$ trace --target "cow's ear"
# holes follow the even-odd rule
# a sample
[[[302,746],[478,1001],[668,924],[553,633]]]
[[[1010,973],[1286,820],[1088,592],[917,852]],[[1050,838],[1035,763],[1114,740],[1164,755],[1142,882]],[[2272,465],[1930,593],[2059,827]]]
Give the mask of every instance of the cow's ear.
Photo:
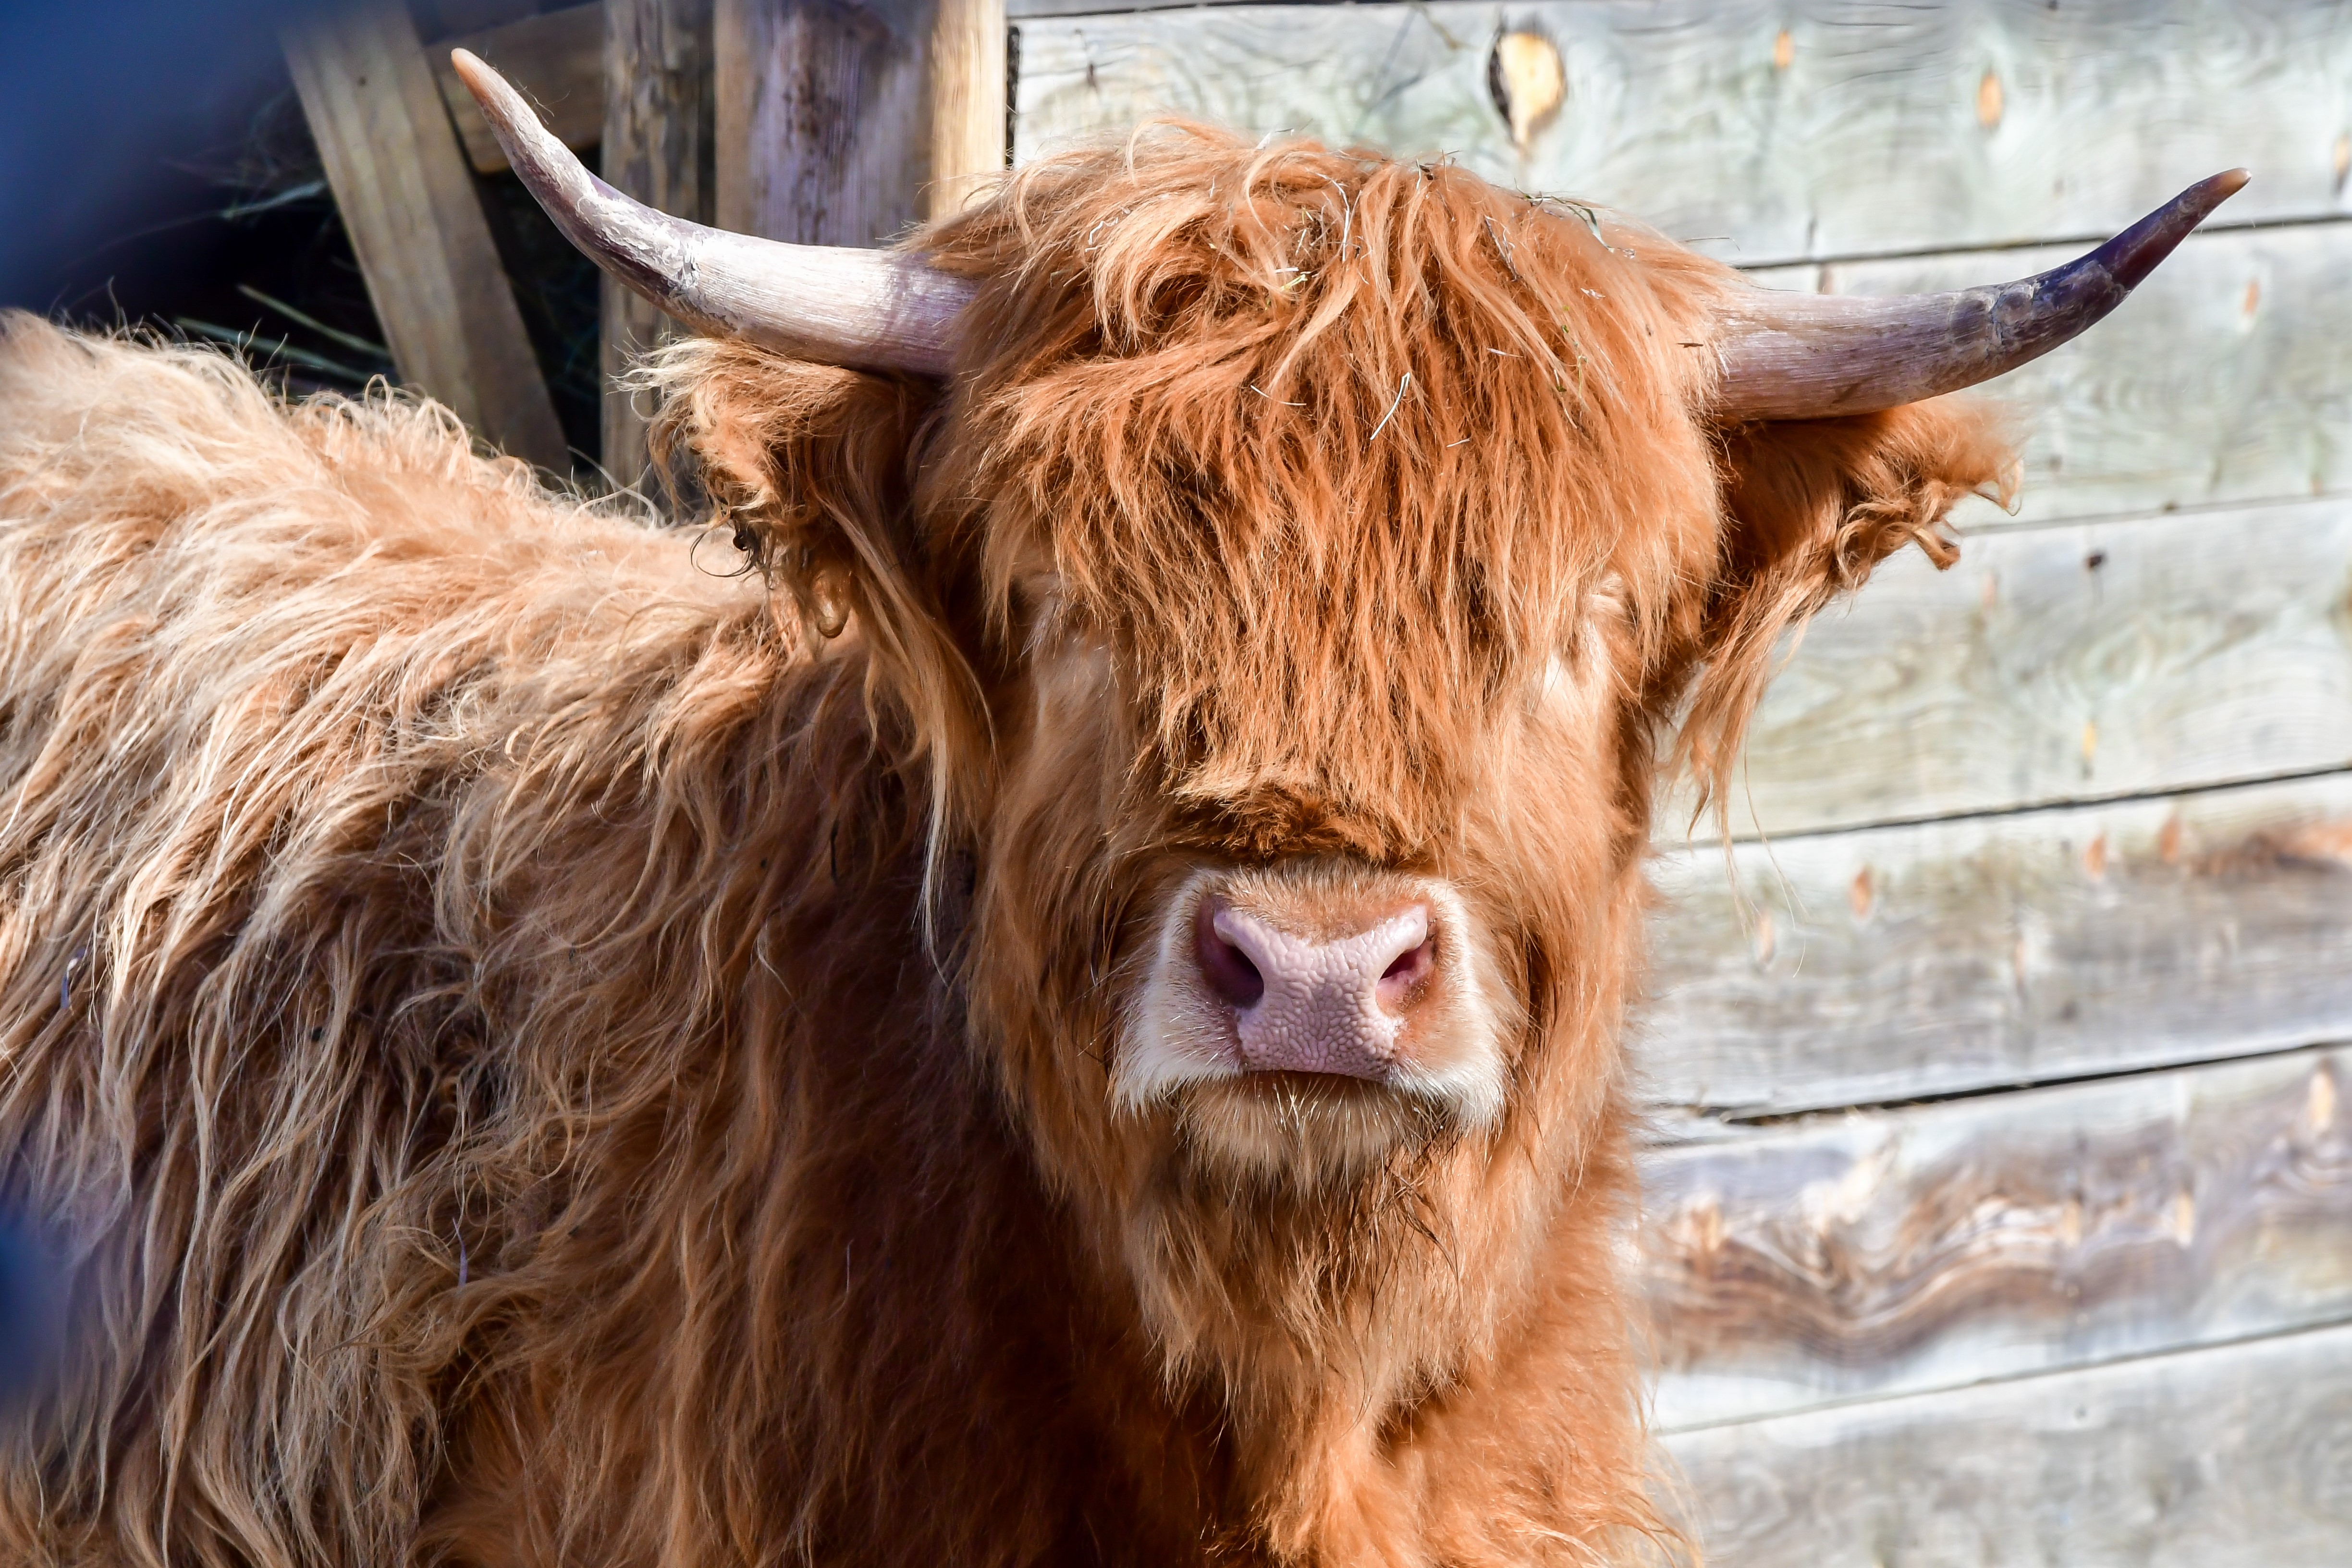
[[[652,374],[666,396],[656,444],[667,458],[689,451],[723,522],[731,524],[778,592],[780,619],[797,630],[832,637],[853,617],[873,624],[902,621],[920,576],[909,512],[909,447],[929,402],[909,383],[782,358],[749,344],[694,339],[664,352]]]
[[[1842,594],[1859,587],[1878,564],[1906,544],[1916,544],[1941,569],[1956,562],[1959,547],[1945,528],[1949,510],[1964,497],[1979,493],[2007,504],[2013,495],[2017,468],[2006,420],[1996,410],[1969,398],[1943,398],[1864,416],[1820,420],[1757,422],[1723,430],[1717,449],[1721,532],[1717,569],[1703,615],[1700,656],[1705,663],[1687,708],[1680,742],[1684,760],[1717,800],[1783,634]]]
[[[663,351],[648,375],[665,395],[656,447],[691,451],[719,512],[753,548],[773,592],[778,624],[790,635],[820,641],[850,631],[869,654],[881,684],[899,699],[915,752],[950,756],[973,719],[965,710],[974,681],[941,605],[942,569],[927,556],[913,511],[917,447],[938,395],[927,384],[788,360],[749,344],[694,339]]]

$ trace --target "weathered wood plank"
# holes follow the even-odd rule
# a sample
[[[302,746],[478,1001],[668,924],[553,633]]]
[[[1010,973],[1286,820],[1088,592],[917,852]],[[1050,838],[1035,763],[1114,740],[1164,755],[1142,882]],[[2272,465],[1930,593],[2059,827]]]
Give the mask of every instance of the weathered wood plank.
[[[1963,1390],[1835,1408],[1684,1434],[1665,1446],[1685,1476],[1698,1530],[1715,1568],[2338,1568],[2352,1540],[2352,1327],[2336,1328]]]
[[[408,8],[423,37],[431,43],[531,17],[541,11],[541,0],[410,0]]]
[[[588,4],[521,18],[455,37],[436,44],[429,51],[437,84],[474,171],[492,174],[508,169],[508,159],[471,95],[448,62],[452,49],[464,47],[493,65],[538,108],[544,121],[566,145],[580,150],[597,143],[604,127],[605,109],[603,87],[605,30],[604,5]]]
[[[2352,338],[2352,224],[2331,223],[2197,236],[2185,245],[2112,317],[2073,344],[1988,385],[1983,394],[2016,411],[2024,436],[2025,481],[2020,517],[2031,521],[2126,513],[2352,490],[2352,365],[2339,346]],[[1760,270],[1757,280],[1778,287],[1874,294],[1953,289],[2026,275],[2080,254],[2079,247],[2055,246],[1973,255]],[[1991,506],[1972,504],[1958,515],[1971,526],[2002,521]]]
[[[1498,10],[1478,0],[1422,5],[1237,6],[1023,20],[1015,152],[1023,160],[1071,139],[1123,132],[1150,113],[1178,112],[1258,132],[1290,129],[1410,155],[1450,152],[1489,178],[1615,205],[1737,261],[1761,262],[2021,243],[2112,231],[2202,174],[2245,163],[2258,178],[2228,212],[2231,222],[2352,213],[2337,139],[2352,122],[2352,5],[2328,0],[1962,0],[1926,6],[1854,0],[1555,0]],[[1566,106],[1521,155],[1487,91],[1488,54],[1502,17],[1557,40],[1566,73]]]
[[[1653,1103],[1679,1116],[1777,1114],[2214,1059],[2352,1036],[2352,773],[2165,797],[1738,845],[1735,884],[1718,847],[1699,847],[1662,856],[1654,873],[1667,900],[1653,922],[1652,999],[1639,1018],[1637,1055]]]
[[[1658,1425],[1666,1430],[2076,1366],[2352,1320],[2352,1107],[2339,1104],[2352,1072],[2352,1048],[2337,1047],[1767,1128],[1727,1141],[1654,1151],[1644,1160],[1644,1287],[1652,1315]]]
[[[1114,8],[1104,0],[1007,0],[1006,12],[1009,19],[1015,23],[1031,18],[1080,16],[1106,14],[1115,9],[1121,13],[1176,9],[1196,9],[1206,4],[1229,4],[1235,0],[1127,0]],[[1380,4],[1384,0],[1329,0],[1329,3]]]
[[[715,168],[712,71],[712,7],[709,0],[608,0],[602,5],[604,105],[601,136],[603,177],[621,191],[660,210],[707,224],[713,216]],[[635,395],[614,382],[646,352],[672,338],[680,330],[652,305],[606,276],[601,282],[602,463],[616,486],[642,483],[650,464],[646,412]]]
[[[938,0],[931,42],[931,135],[929,215],[934,218],[952,215],[1004,168],[1006,147],[1007,32],[1004,0]]]
[[[2352,765],[2352,500],[2331,500],[1984,534],[1967,541],[1959,564],[1939,574],[1915,551],[1892,558],[1850,607],[1818,619],[1759,705],[1733,809],[1734,833],[1778,835],[2199,787]],[[1686,809],[1661,816],[1661,837],[1679,840]]]
[[[552,468],[568,467],[567,447],[491,237],[472,180],[414,25],[400,5],[373,0],[368,4],[320,13],[289,31],[284,41],[295,84],[401,378],[442,401],[489,443]]]
[[[795,242],[863,246],[884,242],[925,216],[930,143],[928,67],[934,0],[716,0],[716,214],[720,227]]]

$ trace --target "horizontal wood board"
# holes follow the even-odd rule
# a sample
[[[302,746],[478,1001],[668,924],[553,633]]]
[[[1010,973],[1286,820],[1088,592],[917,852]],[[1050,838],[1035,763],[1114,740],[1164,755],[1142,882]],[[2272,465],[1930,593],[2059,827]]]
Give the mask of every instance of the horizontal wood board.
[[[1653,1320],[1657,1422],[1665,1430],[2099,1363],[2352,1320],[2352,1048],[2337,1047],[1761,1129],[1743,1138],[1653,1152],[1643,1163],[1644,1285]]]
[[[1827,1409],[1684,1434],[1666,1443],[1712,1568],[2340,1568],[2352,1538],[2352,1328],[2340,1327],[1948,1392]]]
[[[1817,618],[1759,704],[1732,806],[1736,837],[1774,836],[2178,790],[2352,766],[2352,499],[1982,533],[1966,542],[1958,564],[1940,574],[1915,550],[1894,556],[1849,605]],[[1689,810],[1676,805],[1661,816],[1661,840],[1679,842]]]
[[[1746,264],[2021,243],[2112,231],[2208,173],[2247,164],[2258,178],[2229,212],[2232,223],[2352,214],[2338,138],[2352,129],[2352,5],[2338,0],[1989,0],[1918,6],[1846,0],[1570,0],[1515,5],[1443,0],[1439,4],[1210,7],[1023,19],[1014,145],[1017,160],[1171,111],[1259,132],[1286,129],[1410,156],[1445,153],[1497,182],[1616,205],[1704,248]],[[1555,120],[1517,148],[1488,91],[1488,59],[1499,23],[1543,31],[1559,46],[1567,97]]]
[[[2352,1037],[2352,773],[2178,795],[1739,845],[1731,868],[1717,847],[1664,855],[1653,869],[1666,901],[1652,925],[1651,1000],[1638,1016],[1633,1047],[1649,1100],[1675,1119],[1782,1113],[2124,1071]]]

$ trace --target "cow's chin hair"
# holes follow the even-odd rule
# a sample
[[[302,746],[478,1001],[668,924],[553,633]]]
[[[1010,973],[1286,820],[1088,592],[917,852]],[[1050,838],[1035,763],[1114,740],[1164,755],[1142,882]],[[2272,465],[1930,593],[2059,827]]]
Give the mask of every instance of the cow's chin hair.
[[[1380,1084],[1320,1074],[1272,1072],[1194,1081],[1168,1091],[1178,1158],[1197,1176],[1277,1199],[1286,1193],[1307,1195],[1353,1184],[1387,1166],[1398,1154],[1431,1154],[1462,1134],[1460,1117],[1444,1101]]]

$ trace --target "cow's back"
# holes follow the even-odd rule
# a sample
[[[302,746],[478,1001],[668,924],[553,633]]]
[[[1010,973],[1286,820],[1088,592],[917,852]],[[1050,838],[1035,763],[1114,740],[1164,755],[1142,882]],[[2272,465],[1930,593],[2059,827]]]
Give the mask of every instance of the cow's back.
[[[65,1370],[0,1470],[0,1542],[11,1560],[396,1561],[416,1547],[466,1377],[538,1300],[590,1283],[531,1230],[580,1205],[565,1149],[635,1138],[630,1117],[659,1119],[660,1052],[716,1031],[709,986],[663,982],[699,921],[751,888],[707,878],[804,703],[779,692],[807,662],[781,642],[755,583],[705,574],[683,535],[543,491],[520,465],[478,458],[446,413],[393,398],[285,408],[221,355],[82,338],[16,316],[0,342],[0,1154],[7,1200],[43,1221],[73,1283]]]

